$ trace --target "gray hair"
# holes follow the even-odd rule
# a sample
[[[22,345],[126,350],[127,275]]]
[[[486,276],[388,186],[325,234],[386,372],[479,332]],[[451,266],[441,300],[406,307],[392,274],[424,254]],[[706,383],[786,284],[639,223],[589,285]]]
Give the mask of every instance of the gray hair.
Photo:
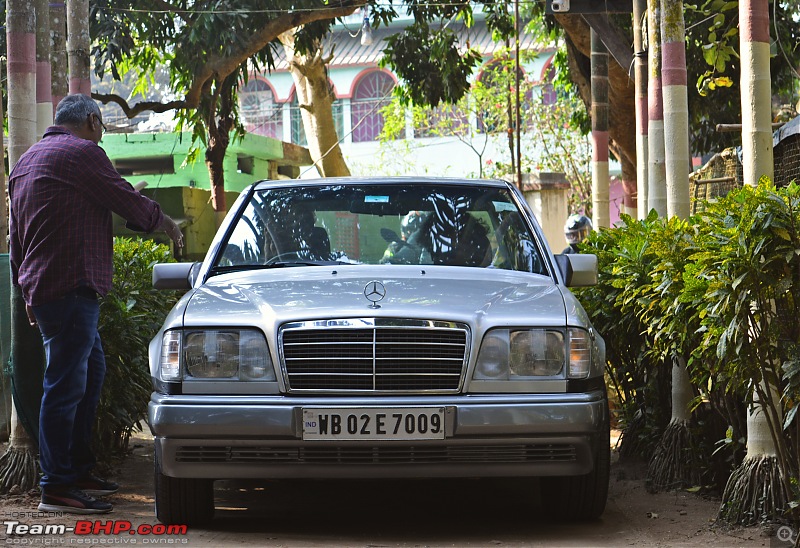
[[[82,125],[91,114],[96,114],[101,120],[101,115],[99,107],[95,101],[90,96],[82,94],[72,94],[64,97],[58,104],[56,108],[54,123],[57,125]]]

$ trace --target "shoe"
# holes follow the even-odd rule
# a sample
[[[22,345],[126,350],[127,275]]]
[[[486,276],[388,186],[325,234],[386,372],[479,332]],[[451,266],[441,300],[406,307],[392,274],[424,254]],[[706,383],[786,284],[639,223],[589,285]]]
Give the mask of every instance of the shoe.
[[[40,504],[38,506],[38,511],[49,512],[61,512],[77,514],[93,514],[108,513],[114,508],[110,503],[98,500],[78,489],[72,488],[73,489],[61,490],[43,491]]]
[[[88,495],[95,496],[103,496],[112,494],[118,491],[119,487],[117,483],[105,480],[90,474],[79,480],[75,483],[75,487]]]

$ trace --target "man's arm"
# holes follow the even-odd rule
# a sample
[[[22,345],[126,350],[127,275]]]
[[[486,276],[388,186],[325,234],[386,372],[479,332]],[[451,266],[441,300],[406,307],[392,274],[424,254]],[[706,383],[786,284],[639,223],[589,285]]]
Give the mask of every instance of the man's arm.
[[[93,167],[90,171],[89,184],[95,189],[87,194],[100,204],[121,216],[127,221],[128,227],[134,230],[148,233],[157,230],[163,230],[173,241],[177,247],[184,247],[183,236],[178,225],[168,216],[162,212],[158,203],[141,194],[126,180],[119,175],[106,154],[101,148],[88,146],[84,151],[87,157],[87,164]]]

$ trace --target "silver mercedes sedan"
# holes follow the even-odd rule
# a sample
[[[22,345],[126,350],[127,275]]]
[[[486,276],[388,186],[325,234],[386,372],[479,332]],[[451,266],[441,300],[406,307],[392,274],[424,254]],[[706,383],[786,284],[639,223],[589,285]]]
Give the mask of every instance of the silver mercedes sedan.
[[[152,275],[155,288],[187,290],[149,346],[153,387],[147,420],[155,439],[156,517],[164,523],[202,524],[214,515],[214,479],[283,478],[538,477],[545,509],[557,518],[578,520],[598,517],[605,509],[609,472],[609,415],[604,379],[605,343],[568,287],[596,284],[597,262],[595,255],[553,255],[520,191],[505,181],[425,178],[334,178],[315,180],[260,181],[244,190],[230,211],[201,263],[156,264]]]

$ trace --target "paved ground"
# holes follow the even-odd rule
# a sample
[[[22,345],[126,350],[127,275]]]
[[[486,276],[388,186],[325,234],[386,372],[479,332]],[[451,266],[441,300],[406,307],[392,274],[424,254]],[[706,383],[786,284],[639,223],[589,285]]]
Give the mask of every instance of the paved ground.
[[[216,517],[207,527],[190,529],[184,534],[144,535],[118,529],[128,527],[159,528],[153,513],[152,468],[152,441],[145,435],[132,440],[133,452],[115,469],[113,477],[123,485],[121,491],[109,499],[116,505],[113,513],[86,521],[74,516],[37,516],[35,510],[38,499],[28,494],[0,498],[0,538],[6,546],[100,546],[130,544],[139,545],[315,547],[429,547],[614,546],[693,546],[716,547],[752,546],[790,546],[769,536],[777,531],[758,528],[727,530],[713,525],[719,502],[682,491],[650,495],[644,489],[644,469],[640,466],[613,464],[608,508],[600,521],[575,525],[550,523],[543,517],[535,481],[442,480],[430,481],[286,481],[218,485],[216,491]],[[93,522],[119,530],[96,535],[81,535],[42,530],[38,535],[24,534],[8,525],[12,521],[31,526],[91,527]]]

